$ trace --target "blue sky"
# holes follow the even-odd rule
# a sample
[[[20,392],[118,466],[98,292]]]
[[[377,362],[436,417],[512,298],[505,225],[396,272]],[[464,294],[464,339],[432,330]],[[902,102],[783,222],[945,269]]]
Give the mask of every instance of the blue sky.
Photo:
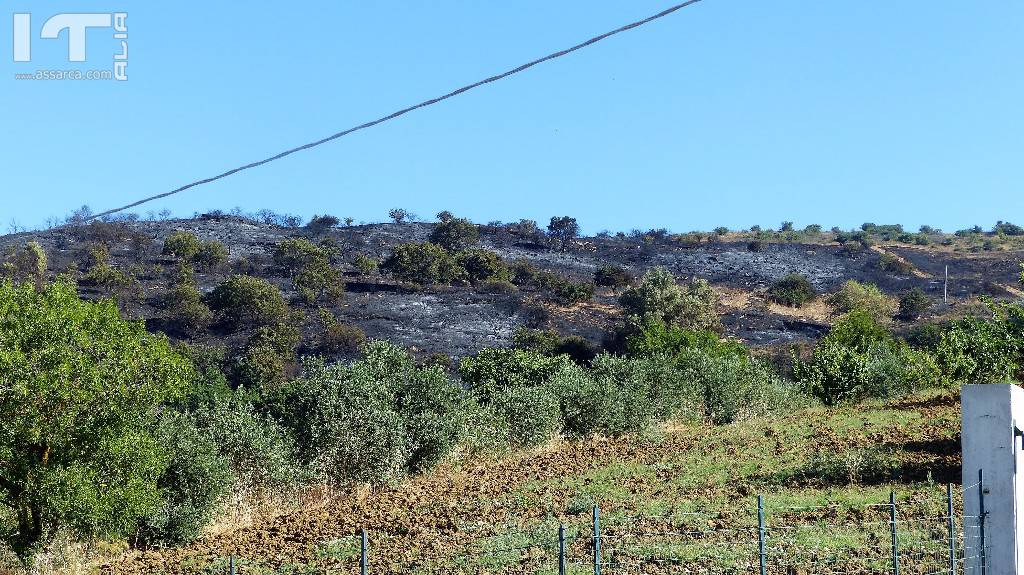
[[[781,220],[849,227],[868,221],[955,228],[1021,218],[1024,139],[1024,3],[1008,0],[940,2],[918,0],[842,2],[706,0],[662,20],[449,101],[252,171],[141,208],[188,214],[213,208],[267,208],[306,216],[325,212],[367,221],[382,221],[391,207],[403,207],[428,218],[444,208],[479,221],[574,215],[587,232],[665,227],[675,230],[778,225]],[[222,2],[61,1],[15,0],[0,23],[0,103],[5,113],[0,151],[0,227],[14,219],[29,227],[88,203],[96,211],[174,188],[374,118],[656,12],[673,1],[567,2],[247,2],[244,8]],[[57,12],[128,12],[129,81],[16,81],[15,73],[67,68],[109,69],[114,48],[110,30],[90,30],[86,63],[66,63],[66,40],[38,40],[41,23]],[[33,62],[12,62],[12,13],[33,13]]]

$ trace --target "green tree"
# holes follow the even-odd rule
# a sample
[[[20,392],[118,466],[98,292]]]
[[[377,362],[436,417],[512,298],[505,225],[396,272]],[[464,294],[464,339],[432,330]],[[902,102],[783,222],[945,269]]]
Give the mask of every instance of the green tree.
[[[458,264],[453,255],[443,248],[430,242],[422,243],[407,243],[396,246],[391,254],[384,262],[381,267],[397,279],[423,285],[430,284],[448,284],[467,280],[466,271]]]
[[[192,378],[192,364],[173,351],[164,338],[148,334],[141,322],[124,321],[111,301],[91,303],[79,300],[73,282],[60,280],[39,290],[27,285],[0,284],[0,422],[0,490],[3,505],[9,507],[19,526],[7,542],[24,557],[61,527],[79,536],[126,534],[160,501],[157,481],[169,461],[152,434],[160,404],[181,395]]]
[[[577,237],[579,233],[579,226],[575,218],[567,216],[561,217],[552,217],[548,226],[548,234],[552,237],[563,240],[569,240]]]
[[[223,322],[231,329],[247,327],[272,326],[287,322],[289,318],[289,309],[278,287],[264,279],[243,275],[235,275],[218,285],[209,296],[209,304],[211,309],[219,313]]]
[[[191,261],[201,249],[201,242],[195,234],[185,231],[175,231],[166,238],[164,242],[162,254],[174,257],[180,260]]]
[[[435,226],[430,236],[430,241],[452,252],[456,252],[473,247],[479,242],[479,230],[469,219],[455,217],[440,220]]]
[[[456,260],[459,265],[466,270],[467,278],[474,284],[485,282],[509,282],[511,278],[509,268],[498,254],[492,251],[480,248],[464,250],[456,255]]]
[[[678,285],[674,276],[666,268],[656,267],[646,273],[639,285],[625,291],[619,299],[625,313],[628,327],[635,330],[653,322],[658,322],[694,330],[721,331],[721,323],[716,311],[719,298],[706,280],[695,278],[684,287]]]

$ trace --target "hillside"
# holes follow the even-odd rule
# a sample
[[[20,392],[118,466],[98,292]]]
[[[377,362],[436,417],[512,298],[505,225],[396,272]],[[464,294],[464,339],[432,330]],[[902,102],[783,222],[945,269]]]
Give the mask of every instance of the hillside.
[[[98,223],[0,237],[0,254],[9,254],[28,241],[38,241],[48,254],[49,275],[65,272],[80,276],[88,270],[89,249],[98,243],[109,246],[110,264],[138,279],[141,293],[121,300],[126,315],[146,319],[148,327],[178,335],[168,324],[162,302],[174,274],[175,259],[160,254],[164,240],[175,231],[189,231],[202,240],[222,242],[228,249],[227,262],[212,269],[196,268],[198,288],[206,294],[233,272],[269,278],[292,300],[297,297],[289,279],[271,266],[271,253],[282,240],[299,237],[330,243],[336,255],[331,263],[342,271],[346,294],[337,304],[329,306],[340,321],[360,327],[369,338],[386,338],[423,354],[439,353],[459,357],[487,347],[508,345],[516,327],[547,328],[584,337],[599,346],[620,322],[616,291],[600,287],[591,301],[562,306],[527,285],[511,293],[470,286],[416,286],[396,281],[384,273],[361,273],[352,262],[358,253],[382,262],[399,243],[427,241],[434,224],[412,223],[341,226],[312,232],[307,228],[282,226],[234,216],[212,215],[186,220]],[[745,233],[672,235],[661,231],[556,241],[536,231],[524,232],[513,225],[479,225],[480,246],[494,251],[507,262],[521,260],[576,281],[593,281],[595,270],[604,265],[622,265],[635,279],[653,266],[664,266],[680,278],[705,277],[723,297],[720,310],[726,333],[756,347],[818,338],[828,326],[828,312],[821,304],[795,310],[767,302],[765,287],[792,271],[806,276],[820,293],[832,292],[848,279],[872,283],[893,295],[917,287],[940,302],[944,269],[948,266],[950,305],[932,307],[931,316],[958,315],[978,296],[1013,297],[1023,252],[1017,242],[1005,241],[993,250],[983,234],[968,240],[940,234],[925,247],[877,238],[869,250],[835,242],[835,233]],[[216,330],[193,337],[197,342],[229,346],[238,343],[236,335]],[[315,321],[307,316],[303,350],[310,353]],[[888,272],[880,264],[884,256],[911,265]],[[112,291],[82,285],[82,296],[96,298]]]
[[[358,530],[369,529],[373,573],[554,573],[554,548],[559,521],[568,527],[571,573],[588,572],[591,505],[601,505],[607,572],[680,572],[684,560],[688,572],[711,573],[757,569],[755,495],[765,495],[769,536],[769,571],[782,574],[789,565],[801,572],[832,573],[886,572],[889,554],[886,500],[894,488],[900,503],[903,572],[920,574],[943,568],[945,481],[959,483],[959,408],[957,395],[929,392],[890,402],[872,401],[859,406],[828,410],[821,407],[719,427],[694,424],[664,427],[648,436],[552,443],[533,451],[444,468],[390,488],[356,489],[323,501],[308,493],[301,510],[250,521],[223,516],[206,538],[178,550],[131,552],[102,566],[104,574],[223,573],[230,555],[237,556],[240,574],[345,573],[357,570]]]

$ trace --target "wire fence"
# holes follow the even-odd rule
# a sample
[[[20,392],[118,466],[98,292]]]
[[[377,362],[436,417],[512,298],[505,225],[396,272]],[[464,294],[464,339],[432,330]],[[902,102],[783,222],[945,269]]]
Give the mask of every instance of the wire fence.
[[[594,505],[591,513],[568,524],[550,520],[528,528],[508,529],[492,534],[462,534],[436,550],[419,548],[396,559],[383,551],[398,549],[385,532],[377,538],[366,530],[332,542],[320,552],[331,555],[331,567],[289,566],[270,569],[234,556],[204,572],[231,575],[330,573],[482,573],[583,575],[652,574],[684,573],[688,574],[829,575],[986,575],[988,547],[983,482],[961,487],[951,485],[906,497],[891,491],[888,500],[826,501],[809,505],[790,505],[786,497],[756,497],[747,505],[725,510],[696,509],[684,505],[643,514],[609,513]],[[981,510],[969,516],[961,511],[970,497],[968,508]]]

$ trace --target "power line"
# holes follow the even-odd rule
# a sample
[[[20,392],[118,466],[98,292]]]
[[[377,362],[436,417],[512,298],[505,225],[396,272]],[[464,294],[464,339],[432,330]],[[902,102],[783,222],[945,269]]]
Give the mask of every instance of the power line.
[[[433,105],[476,88],[505,78],[524,71],[539,64],[562,57],[615,35],[638,27],[671,14],[681,9],[697,3],[702,0],[689,0],[673,6],[649,17],[631,23],[594,37],[569,48],[545,56],[504,72],[462,87],[441,96],[421,102],[372,121],[338,132],[322,139],[287,150],[268,158],[232,169],[215,176],[195,181],[170,191],[144,198],[126,205],[100,212],[85,219],[91,220],[126,210],[155,200],[174,195],[192,188],[219,180],[240,172],[261,166],[298,152],[322,145],[357,131],[365,129],[399,117],[415,110]]]

